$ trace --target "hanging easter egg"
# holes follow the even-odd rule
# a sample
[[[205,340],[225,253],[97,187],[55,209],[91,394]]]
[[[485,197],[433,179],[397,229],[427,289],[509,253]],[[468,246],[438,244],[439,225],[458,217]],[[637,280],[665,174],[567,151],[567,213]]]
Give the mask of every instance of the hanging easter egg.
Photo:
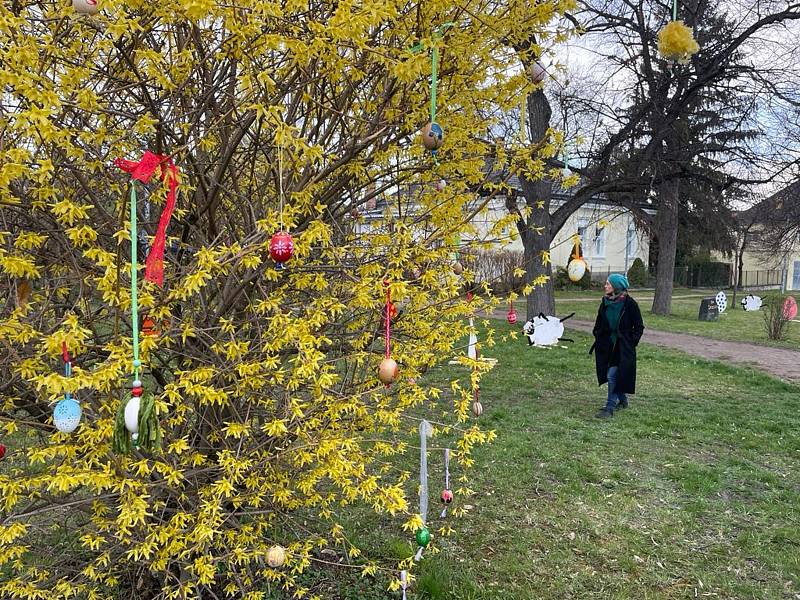
[[[0,459],[3,459],[6,453],[6,446],[0,443]]]
[[[426,527],[421,527],[423,528],[418,529],[415,535],[416,541],[419,546],[426,547],[430,543],[431,539],[431,535],[429,531]]]
[[[783,315],[786,320],[791,320],[796,318],[798,313],[798,307],[797,302],[794,297],[788,296],[785,300],[783,306]]]
[[[569,279],[573,282],[579,282],[583,277],[586,271],[587,267],[585,260],[582,258],[574,258],[568,263],[567,271]]]
[[[384,358],[380,363],[378,376],[381,381],[382,382],[387,385],[391,384],[397,377],[399,373],[399,368],[397,362],[391,358]]]
[[[461,275],[465,269],[460,261],[456,261],[453,265],[453,272],[457,275]]]
[[[517,314],[513,306],[509,309],[509,310],[507,314],[507,320],[509,324],[514,325],[517,321]]]
[[[446,489],[442,491],[441,496],[441,502],[445,504],[450,504],[452,501],[454,497],[452,490],[448,489]]]
[[[445,190],[447,186],[447,182],[443,179],[439,179],[434,185],[436,191],[441,192]]]
[[[270,567],[275,568],[281,567],[285,563],[286,553],[283,547],[279,545],[274,545],[268,550],[267,557],[267,561]]]
[[[284,231],[280,231],[272,236],[269,246],[270,256],[277,264],[281,265],[289,260],[293,254],[294,248],[292,236],[288,233]]]
[[[80,404],[74,398],[69,397],[63,399],[56,404],[53,414],[53,419],[55,427],[62,433],[72,433],[78,426],[80,422],[82,414],[82,410]]]
[[[124,413],[125,427],[131,433],[138,433],[139,427],[138,420],[140,408],[140,396],[132,396],[126,405]]]
[[[546,76],[546,72],[544,68],[539,61],[535,61],[531,66],[529,70],[530,77],[532,82],[537,84],[543,82]]]
[[[472,411],[474,415],[474,416],[478,417],[482,415],[483,411],[483,409],[482,405],[480,401],[475,401],[472,405]]]
[[[72,2],[73,10],[80,14],[91,15],[95,15],[98,11],[98,0],[73,0]]]
[[[425,125],[421,131],[423,145],[427,150],[434,151],[440,148],[443,142],[443,129],[438,123],[430,122]]]

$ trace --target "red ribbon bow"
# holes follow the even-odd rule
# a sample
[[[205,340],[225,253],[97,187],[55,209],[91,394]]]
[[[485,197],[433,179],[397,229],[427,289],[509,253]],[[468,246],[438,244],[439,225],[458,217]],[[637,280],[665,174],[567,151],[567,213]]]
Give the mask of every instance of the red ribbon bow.
[[[155,283],[160,286],[163,284],[163,259],[167,228],[175,207],[178,184],[178,172],[171,157],[164,155],[158,155],[147,150],[139,162],[119,158],[115,159],[114,164],[121,169],[130,174],[132,179],[147,183],[154,173],[156,169],[160,167],[160,174],[162,181],[168,182],[168,190],[165,208],[160,217],[156,234],[146,260],[145,280]]]

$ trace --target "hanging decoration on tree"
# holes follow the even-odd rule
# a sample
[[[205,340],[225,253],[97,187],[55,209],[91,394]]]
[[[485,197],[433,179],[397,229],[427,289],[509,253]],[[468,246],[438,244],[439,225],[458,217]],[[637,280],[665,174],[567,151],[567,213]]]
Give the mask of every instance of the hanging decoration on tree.
[[[468,358],[475,360],[477,359],[477,336],[475,332],[474,327],[473,319],[474,318],[470,317],[469,322],[470,331],[469,335],[468,350]]]
[[[27,306],[32,292],[31,284],[25,279],[21,279],[16,281],[16,307],[24,310]]]
[[[435,182],[434,186],[437,192],[442,192],[445,190],[447,186],[447,182],[443,179],[439,179],[439,180]]]
[[[285,549],[281,546],[276,544],[271,547],[268,551],[267,555],[267,559],[268,565],[272,568],[279,568],[283,566],[285,562],[286,556]]]
[[[402,570],[400,576],[400,580],[402,592],[402,600],[407,600],[407,593],[408,579],[406,570]]]
[[[513,300],[509,297],[509,310],[507,314],[507,320],[510,325],[516,324],[518,317],[514,307]]]
[[[98,5],[98,0],[72,0],[72,6],[74,11],[80,14],[87,15],[93,15],[97,13],[99,8]]]
[[[280,227],[278,232],[273,235],[270,241],[269,248],[270,255],[276,265],[276,269],[280,270],[284,268],[286,262],[291,259],[294,251],[294,245],[292,236],[284,229],[284,223],[283,219],[284,213],[283,167],[283,145],[279,146],[278,164],[279,180],[279,213]]]
[[[57,403],[54,409],[53,416],[54,424],[58,431],[64,433],[72,433],[78,426],[80,422],[82,414],[82,410],[78,401],[74,398],[70,392],[66,392],[64,398]],[[72,363],[67,348],[66,342],[62,342],[62,356],[65,367],[65,377],[71,377],[72,373]]]
[[[445,29],[453,25],[455,23],[447,23],[434,30],[432,49],[431,86],[431,98],[430,121],[421,129],[422,141],[425,148],[431,152],[434,163],[438,164],[437,155],[438,149],[443,145],[444,133],[442,126],[436,120],[436,111],[438,79],[439,48],[438,43],[442,36]]]
[[[448,505],[453,501],[454,495],[450,487],[450,474],[449,470],[450,456],[450,449],[445,447],[444,454],[445,480],[445,485],[443,491],[441,492],[440,499],[444,506],[440,516],[440,518],[446,518]]]
[[[674,63],[686,64],[693,55],[699,51],[699,46],[693,37],[692,30],[681,21],[677,19],[677,0],[673,0],[672,9],[672,20],[658,33],[658,52],[666,59]]]
[[[393,383],[399,374],[399,368],[397,362],[391,358],[391,315],[393,306],[391,299],[391,290],[389,280],[383,282],[386,289],[386,302],[384,310],[384,314],[390,318],[384,318],[385,330],[385,355],[379,366],[379,370],[378,374],[379,378],[387,387]]]
[[[131,316],[133,349],[131,397],[127,403],[121,405],[116,416],[112,446],[115,452],[128,454],[133,446],[152,452],[160,451],[161,445],[161,434],[153,394],[143,395],[143,385],[140,379],[141,362],[139,352],[138,271],[138,256],[137,203],[136,180],[146,184],[160,166],[162,180],[168,184],[167,200],[159,221],[156,235],[146,261],[145,280],[161,286],[163,282],[163,259],[167,228],[176,203],[178,183],[178,172],[171,158],[146,151],[139,162],[117,158],[114,164],[131,175],[130,192],[131,287]]]
[[[4,444],[0,443],[0,460],[1,460],[5,457],[7,450],[6,446]]]
[[[480,392],[477,382],[474,386],[472,410],[474,417],[480,417],[483,412],[483,407],[480,401],[479,392]],[[479,349],[476,345],[476,360],[479,356]]]
[[[431,534],[427,527],[427,517],[429,488],[428,487],[427,450],[427,439],[433,434],[433,429],[431,425],[428,421],[423,419],[419,425],[420,443],[420,486],[419,490],[420,506],[420,516],[423,524],[421,528],[416,531],[415,535],[415,539],[419,547],[415,557],[415,561],[421,560],[423,551],[427,547],[431,540]]]
[[[574,247],[570,262],[568,264],[567,271],[569,279],[573,282],[579,282],[583,277],[587,269],[587,264],[583,257],[581,245],[580,237],[577,233],[573,238],[574,243]]]

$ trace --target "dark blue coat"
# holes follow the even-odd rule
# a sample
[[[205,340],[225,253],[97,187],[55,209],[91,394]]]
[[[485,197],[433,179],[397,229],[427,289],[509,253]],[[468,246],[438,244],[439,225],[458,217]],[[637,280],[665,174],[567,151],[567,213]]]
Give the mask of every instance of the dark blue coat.
[[[620,317],[618,331],[619,359],[616,392],[630,394],[635,393],[636,375],[636,348],[642,336],[644,329],[641,313],[637,303],[630,296],[626,296]],[[596,372],[599,385],[606,383],[608,379],[607,375],[612,354],[611,330],[605,314],[605,305],[601,301],[593,331],[595,341],[590,352],[595,351]]]

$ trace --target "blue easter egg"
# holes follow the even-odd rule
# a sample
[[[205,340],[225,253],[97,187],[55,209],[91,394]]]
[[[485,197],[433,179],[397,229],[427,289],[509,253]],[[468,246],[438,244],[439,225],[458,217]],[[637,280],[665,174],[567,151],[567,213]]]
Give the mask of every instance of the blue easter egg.
[[[65,398],[57,403],[54,409],[53,420],[56,427],[60,432],[67,433],[71,433],[76,429],[80,422],[82,414],[82,410],[79,403],[75,400],[71,398]]]

